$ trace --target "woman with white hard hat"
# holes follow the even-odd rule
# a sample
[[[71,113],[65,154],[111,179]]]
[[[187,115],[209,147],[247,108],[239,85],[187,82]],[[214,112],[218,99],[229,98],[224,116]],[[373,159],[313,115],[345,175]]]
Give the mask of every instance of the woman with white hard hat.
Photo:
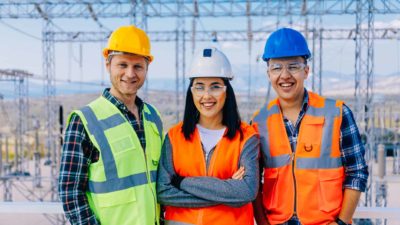
[[[241,121],[233,89],[229,81],[233,78],[230,62],[222,52],[214,48],[205,48],[194,58],[189,75],[191,83],[188,87],[183,121],[171,128],[165,137],[158,171],[157,190],[158,200],[165,208],[165,224],[187,225],[186,224],[250,225],[254,224],[252,202],[255,198],[258,190],[258,156],[259,140],[253,127]]]

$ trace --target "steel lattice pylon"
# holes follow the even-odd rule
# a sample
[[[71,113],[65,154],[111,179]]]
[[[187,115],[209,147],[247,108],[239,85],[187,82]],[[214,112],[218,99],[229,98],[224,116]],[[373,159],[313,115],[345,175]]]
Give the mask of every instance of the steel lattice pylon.
[[[312,90],[317,93],[322,94],[322,65],[323,45],[322,47],[323,41],[322,17],[323,16],[319,15],[318,16],[314,16],[312,34],[313,32],[312,41]],[[317,3],[315,9],[318,10],[321,8],[321,2]]]
[[[27,145],[26,134],[29,128],[28,124],[29,106],[29,101],[28,78],[33,76],[32,74],[25,71],[19,70],[14,70],[8,69],[6,70],[0,70],[0,81],[12,81],[14,84],[14,91],[16,110],[16,122],[12,126],[12,132],[15,133],[15,146],[14,169],[12,174],[17,175],[23,174],[27,169],[24,164],[26,160],[27,151],[28,151]],[[0,168],[1,171],[4,168]]]
[[[91,18],[94,13],[97,18],[130,18],[132,15],[132,4],[144,2],[148,5],[147,18],[156,17],[160,18],[171,17],[192,17],[196,14],[201,17],[242,17],[246,16],[246,8],[247,0],[221,0],[217,1],[207,0],[200,0],[196,1],[188,0],[183,0],[179,2],[172,0],[163,0],[149,1],[145,0],[123,1],[112,1],[90,0],[83,1],[71,0],[58,1],[56,0],[40,1],[34,0],[17,1],[12,1],[0,3],[0,15],[4,18],[20,18],[39,19],[43,18],[43,11],[37,10],[45,5],[49,6],[46,14],[49,19],[58,18]],[[250,11],[252,17],[261,16],[290,16],[295,15],[299,16],[310,15],[329,15],[356,14],[359,0],[316,0],[296,1],[278,0],[274,1],[270,0],[252,0]],[[376,0],[372,11],[377,14],[393,14],[400,13],[400,1]],[[195,1],[199,5],[197,13],[193,6]],[[180,9],[175,6],[178,4],[182,5]]]
[[[46,143],[47,151],[45,165],[51,166],[50,174],[52,178],[51,183],[51,189],[52,191],[51,198],[54,202],[58,199],[57,194],[57,176],[59,160],[60,148],[57,143],[58,138],[57,133],[57,127],[56,118],[57,112],[55,104],[55,48],[54,35],[50,32],[52,29],[52,25],[51,21],[44,19],[43,30],[42,50],[43,56],[43,75],[45,76],[44,85],[44,90],[46,98],[46,113],[47,123],[45,124],[47,132]]]
[[[175,51],[176,77],[176,122],[179,122],[182,118],[180,114],[181,106],[181,99],[185,92],[185,50],[186,52],[185,45],[186,45],[185,38],[185,17],[181,16],[183,4],[183,0],[178,0],[176,5],[176,9],[178,13],[176,20],[175,41],[176,46]]]
[[[372,174],[373,151],[375,147],[374,142],[372,117],[373,107],[372,101],[373,97],[373,66],[374,33],[374,16],[373,12],[374,2],[373,0],[364,0],[358,2],[357,6],[355,38],[355,95],[355,103],[354,112],[359,125],[361,132],[364,136],[366,153],[366,159],[369,164],[369,172]],[[367,186],[364,205],[367,206],[372,206],[372,177],[371,175]],[[362,26],[366,24],[366,36],[362,36]]]
[[[184,31],[185,42],[189,42],[193,41],[202,42],[210,41],[217,36],[220,42],[230,41],[235,42],[243,42],[248,41],[248,37],[247,30],[223,30],[213,31],[201,30],[194,33],[189,31]],[[60,31],[54,32],[54,42],[73,42],[77,43],[82,42],[105,42],[111,33],[108,31],[84,31],[80,30],[71,32]],[[354,40],[356,37],[356,30],[353,28],[349,29],[324,29],[320,33],[317,29],[315,32],[320,34],[322,40]],[[400,28],[389,28],[374,28],[374,35],[375,39],[386,40],[395,40],[400,38]],[[152,43],[153,42],[172,42],[176,41],[176,31],[147,31]],[[269,29],[252,30],[253,41],[258,42],[264,42],[266,38],[273,30]],[[366,38],[368,34],[368,29],[363,28],[361,31],[361,38]],[[314,34],[314,29],[308,31],[308,33]],[[308,35],[308,39],[313,40],[313,36]],[[307,33],[305,30],[299,30],[303,33]],[[317,33],[315,39],[320,38]]]

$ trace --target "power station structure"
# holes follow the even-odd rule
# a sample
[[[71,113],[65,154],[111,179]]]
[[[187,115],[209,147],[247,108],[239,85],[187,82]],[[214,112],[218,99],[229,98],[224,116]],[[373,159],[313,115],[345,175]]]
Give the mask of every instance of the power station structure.
[[[185,77],[187,52],[193,53],[197,42],[205,42],[209,41],[220,42],[230,41],[247,43],[248,71],[248,83],[247,100],[250,107],[252,104],[252,60],[256,57],[253,48],[255,42],[264,42],[274,28],[282,26],[300,26],[300,30],[308,40],[313,56],[311,60],[312,76],[311,90],[323,95],[323,46],[326,41],[335,40],[354,40],[354,102],[351,103],[361,132],[364,138],[370,172],[372,175],[372,163],[375,158],[377,146],[374,112],[374,40],[400,40],[400,28],[374,28],[374,16],[380,14],[400,14],[400,2],[384,0],[306,0],[298,1],[276,0],[221,0],[217,1],[205,0],[179,0],[151,1],[143,0],[121,1],[102,1],[98,0],[76,1],[69,0],[61,1],[52,0],[40,2],[32,0],[4,2],[0,3],[0,19],[33,19],[42,20],[42,47],[44,87],[46,107],[45,139],[46,157],[45,164],[50,166],[50,188],[49,193],[51,201],[58,201],[57,192],[57,179],[60,150],[60,130],[62,126],[57,119],[60,110],[55,99],[56,94],[55,45],[59,43],[81,43],[96,42],[105,43],[111,33],[100,20],[112,18],[129,18],[129,22],[147,31],[152,42],[170,42],[175,44],[175,120],[180,121],[187,78]],[[4,201],[12,201],[10,185],[18,177],[24,176],[22,145],[26,128],[26,116],[29,112],[27,100],[18,100],[18,123],[15,133],[15,164],[1,174],[4,186]],[[246,19],[246,30],[205,30],[198,27],[200,18],[229,18],[237,17]],[[56,25],[56,19],[92,19],[98,26],[101,31],[64,31]],[[386,200],[385,185],[380,183],[378,188],[373,188],[374,182],[371,175],[363,202],[364,206],[382,205]],[[323,17],[329,15],[353,15],[355,27],[340,29],[324,29]],[[148,28],[152,18],[171,18],[176,19],[174,26],[169,30],[157,31]],[[24,80],[31,76],[22,71],[8,70],[9,74],[14,71],[14,75],[7,75],[7,72],[0,71],[0,81],[10,78]],[[275,27],[256,27],[253,19],[262,17],[275,22]],[[399,141],[397,140],[394,153],[396,160],[395,170],[400,172]],[[35,169],[35,175],[25,177],[34,177],[35,186],[40,186],[42,176],[40,169]],[[23,99],[27,99],[27,87],[21,87],[21,83],[15,82],[16,87]],[[40,157],[37,151],[35,158],[36,166],[40,167]],[[292,22],[295,17],[301,20],[296,23]],[[38,200],[44,200],[45,196],[40,196]],[[145,93],[149,90],[146,82]]]

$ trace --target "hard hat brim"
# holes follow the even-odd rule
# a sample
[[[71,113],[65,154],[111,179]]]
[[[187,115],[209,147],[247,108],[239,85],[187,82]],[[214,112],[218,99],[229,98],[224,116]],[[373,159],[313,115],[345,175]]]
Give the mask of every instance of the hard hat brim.
[[[154,57],[155,56],[150,55],[146,55],[140,54],[133,52],[123,52],[127,54],[132,54],[145,57],[146,58],[148,58],[149,62],[149,63],[153,61]],[[105,59],[107,59],[109,55],[110,50],[111,51],[115,51],[117,50],[113,50],[108,48],[104,48],[102,53]]]

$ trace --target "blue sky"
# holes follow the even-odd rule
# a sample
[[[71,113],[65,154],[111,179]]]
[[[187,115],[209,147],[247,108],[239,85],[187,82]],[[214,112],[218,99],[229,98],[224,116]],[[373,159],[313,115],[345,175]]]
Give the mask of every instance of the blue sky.
[[[0,19],[0,26],[0,69],[23,69],[38,75],[42,75],[42,45],[41,41],[23,34],[12,29],[9,26],[22,30],[32,36],[41,38],[42,20],[16,19]],[[69,79],[77,81],[108,80],[108,75],[104,69],[104,64],[101,54],[102,49],[106,43],[82,43],[82,70],[79,66],[80,44],[56,43],[56,78],[61,79]],[[323,70],[337,72],[343,74],[354,74],[354,41],[349,41],[325,41],[323,45]],[[375,40],[375,74],[382,75],[399,73],[400,67],[400,40]],[[153,42],[152,47],[152,52],[155,57],[154,62],[150,65],[149,76],[150,80],[157,78],[175,78],[175,42]],[[217,43],[231,61],[234,71],[247,66],[249,62],[247,42]],[[247,18],[222,18],[202,18],[197,22],[198,30],[231,29],[237,30],[239,29],[246,30]],[[59,19],[53,21],[57,26],[66,31],[84,30],[89,31],[100,31],[98,25],[90,19]],[[323,16],[323,28],[355,28],[355,16],[351,15],[344,16]],[[148,27],[150,31],[175,29],[176,19],[148,19]],[[264,42],[254,42],[250,61],[253,71],[265,71],[265,64],[261,62],[256,62],[257,55],[263,54]],[[400,15],[375,15],[375,23],[377,27],[392,26],[400,29]],[[259,17],[252,20],[253,29],[259,29],[263,27],[274,28],[276,23],[276,17],[263,18]],[[127,25],[130,19],[99,19],[107,28],[114,29],[120,25]],[[187,55],[187,71],[190,65],[191,51],[191,43],[187,43],[186,47]],[[304,19],[293,17],[294,24],[300,26],[304,24]],[[211,42],[200,42],[196,44],[197,48],[210,45]],[[281,18],[281,26],[288,24],[289,18]],[[185,23],[188,28],[191,26],[192,20],[188,19]],[[310,16],[309,21],[313,20]]]

